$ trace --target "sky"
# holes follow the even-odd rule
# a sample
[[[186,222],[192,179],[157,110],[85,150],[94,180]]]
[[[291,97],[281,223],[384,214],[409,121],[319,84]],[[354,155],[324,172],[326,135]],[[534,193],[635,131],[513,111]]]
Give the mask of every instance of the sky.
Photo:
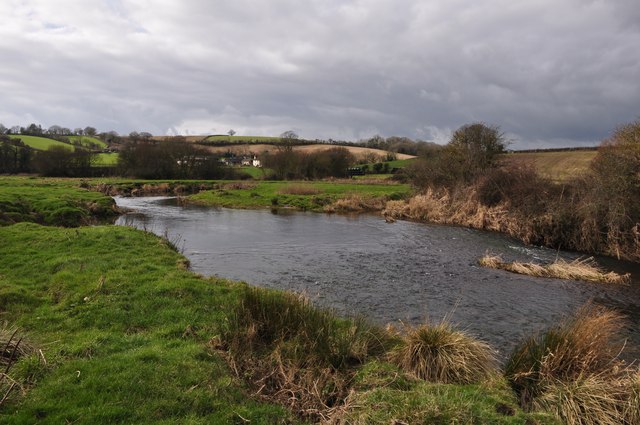
[[[0,5],[0,122],[7,127],[37,123],[46,128],[54,124],[72,128],[92,126],[101,131],[145,131],[158,135],[226,134],[231,128],[239,135],[278,135],[290,129],[307,139],[362,140],[379,134],[446,143],[454,130],[467,123],[482,122],[500,127],[514,149],[597,145],[620,125],[640,119],[640,8],[637,0],[259,0],[1,0]]]

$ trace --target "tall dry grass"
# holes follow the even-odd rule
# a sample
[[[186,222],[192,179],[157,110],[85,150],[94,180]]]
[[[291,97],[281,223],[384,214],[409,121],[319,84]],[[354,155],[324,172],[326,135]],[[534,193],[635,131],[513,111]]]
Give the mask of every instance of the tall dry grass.
[[[618,284],[628,284],[630,281],[630,274],[626,274],[622,275],[611,271],[607,272],[597,265],[592,257],[584,259],[578,259],[568,262],[562,259],[557,259],[552,264],[542,265],[534,263],[512,262],[503,262],[500,256],[488,254],[479,260],[479,264],[485,267],[504,270],[515,273],[537,277],[555,278],[569,280],[579,280],[595,282]]]
[[[0,406],[2,406],[15,390],[22,388],[22,384],[11,377],[10,373],[11,369],[17,360],[32,353],[34,349],[20,334],[17,328],[9,326],[6,322],[0,325],[0,355]]]
[[[353,194],[344,198],[338,199],[332,203],[323,207],[323,211],[329,213],[346,213],[353,212],[376,211],[381,211],[385,208],[386,200],[384,197],[367,197],[357,194]]]
[[[505,376],[525,409],[540,408],[553,412],[569,425],[612,424],[637,424],[638,414],[638,371],[627,366],[619,357],[624,345],[621,333],[625,326],[624,318],[619,312],[588,304],[560,324],[535,337],[529,338],[514,350],[505,367]]]
[[[444,321],[434,325],[427,324],[414,328],[407,328],[400,345],[390,352],[390,360],[406,371],[411,372],[419,378],[432,382],[466,384],[479,382],[497,372],[496,352],[487,344],[474,338],[462,331],[454,329],[452,325]]]
[[[356,367],[371,357],[383,354],[392,342],[392,338],[381,329],[371,325],[362,319],[340,319],[330,310],[314,307],[309,299],[299,294],[248,287],[243,291],[242,300],[229,319],[228,328],[222,334],[221,348],[225,349],[232,368],[240,376],[248,378],[257,396],[288,406],[305,419],[318,422],[327,420],[335,411],[340,409],[349,394],[350,381]]]

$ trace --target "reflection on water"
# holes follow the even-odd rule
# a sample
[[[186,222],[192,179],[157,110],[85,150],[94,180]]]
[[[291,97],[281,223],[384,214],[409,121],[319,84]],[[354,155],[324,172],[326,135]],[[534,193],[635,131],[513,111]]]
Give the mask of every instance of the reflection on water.
[[[634,272],[634,284],[625,287],[550,279],[533,278],[479,267],[476,261],[488,251],[501,254],[505,260],[528,260],[551,261],[559,255],[567,259],[577,258],[575,254],[527,246],[502,235],[461,228],[429,225],[400,221],[390,224],[375,216],[349,216],[308,213],[275,214],[266,210],[235,210],[176,205],[175,200],[164,198],[117,198],[118,205],[136,210],[118,219],[117,224],[131,225],[169,236],[183,246],[195,272],[244,281],[257,285],[304,292],[320,304],[332,307],[344,314],[362,314],[381,324],[401,321],[415,324],[425,320],[438,321],[447,315],[456,323],[491,343],[505,355],[524,336],[545,328],[589,300],[618,309],[630,316],[631,348],[640,347],[640,287],[636,265],[605,259],[607,267]],[[630,355],[636,358],[638,351],[630,351]]]

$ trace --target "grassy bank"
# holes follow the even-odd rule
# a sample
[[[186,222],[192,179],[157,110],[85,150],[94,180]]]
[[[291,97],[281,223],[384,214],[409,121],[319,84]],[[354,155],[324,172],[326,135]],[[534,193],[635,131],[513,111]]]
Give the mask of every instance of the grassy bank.
[[[18,360],[9,373],[20,385],[0,409],[0,421],[4,423],[248,423],[294,423],[299,421],[289,410],[267,402],[257,394],[252,382],[245,384],[230,368],[217,342],[221,335],[229,335],[229,320],[238,317],[237,309],[247,290],[246,286],[217,279],[206,279],[185,270],[183,257],[171,250],[163,240],[138,230],[111,226],[64,229],[24,223],[0,228],[0,303],[3,319],[18,327],[25,339],[37,351]],[[547,414],[524,414],[517,406],[515,398],[502,378],[469,385],[437,384],[424,382],[390,364],[372,357],[352,369],[347,402],[339,413],[341,418],[352,423],[388,423],[395,419],[418,423],[449,423],[459,420],[476,423],[521,424],[536,417],[540,423],[558,423]],[[296,348],[279,337],[274,337],[282,347]],[[339,319],[336,329],[351,330]],[[272,350],[274,345],[266,345],[261,352]]]
[[[75,226],[94,222],[112,217],[117,213],[113,199],[97,192],[81,188],[79,181],[20,177],[1,177],[0,182],[0,225],[21,222],[32,222],[50,225]]]
[[[406,198],[411,192],[411,188],[407,185],[393,184],[360,184],[352,182],[319,182],[243,182],[223,184],[215,190],[201,192],[189,197],[186,201],[203,205],[237,208],[265,208],[282,207],[313,211],[352,211],[381,210],[387,200]]]

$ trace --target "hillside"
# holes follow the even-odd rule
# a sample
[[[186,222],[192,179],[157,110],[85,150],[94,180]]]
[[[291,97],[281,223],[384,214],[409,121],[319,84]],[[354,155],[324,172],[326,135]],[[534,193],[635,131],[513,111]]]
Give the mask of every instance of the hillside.
[[[360,159],[370,155],[374,155],[379,157],[386,158],[387,151],[376,149],[367,148],[355,146],[340,146],[328,144],[310,144],[312,145],[296,146],[292,148],[296,151],[307,152],[315,152],[332,149],[338,147],[343,147],[349,150],[355,156]],[[231,152],[237,155],[260,155],[269,152],[273,152],[277,148],[269,144],[237,144],[239,145],[215,146],[211,146],[207,147],[208,151],[220,153]],[[401,154],[395,154],[399,160],[414,158],[412,155]]]
[[[68,149],[74,149],[74,147],[70,144],[43,137],[23,135],[11,135],[10,138],[13,139],[19,139],[27,145],[34,149],[40,150],[44,150],[48,149],[53,146],[61,146]]]
[[[510,162],[519,162],[532,164],[542,176],[549,178],[555,181],[564,181],[570,178],[584,174],[588,169],[590,163],[597,154],[595,147],[593,150],[576,150],[524,152],[514,152],[505,155],[506,160]]]

